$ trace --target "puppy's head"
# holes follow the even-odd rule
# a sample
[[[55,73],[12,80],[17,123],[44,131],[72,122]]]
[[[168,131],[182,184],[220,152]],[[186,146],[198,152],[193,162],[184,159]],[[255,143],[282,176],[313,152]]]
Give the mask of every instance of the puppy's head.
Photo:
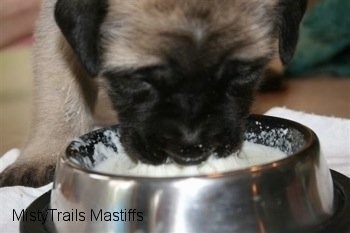
[[[190,0],[139,0],[135,1],[113,0],[74,1],[58,0],[55,13],[57,23],[83,65],[92,76],[100,76],[107,81],[111,98],[120,120],[123,143],[127,150],[143,161],[155,164],[163,163],[168,157],[182,164],[195,164],[204,160],[213,152],[218,152],[218,156],[225,156],[239,149],[244,129],[244,122],[248,114],[256,87],[268,61],[278,54],[283,62],[287,63],[292,57],[297,40],[299,24],[305,9],[305,0],[219,0]]]

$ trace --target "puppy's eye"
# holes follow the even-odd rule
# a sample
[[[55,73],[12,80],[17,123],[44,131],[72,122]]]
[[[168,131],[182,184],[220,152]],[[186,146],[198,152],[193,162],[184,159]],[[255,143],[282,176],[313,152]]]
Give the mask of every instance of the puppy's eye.
[[[107,80],[109,84],[109,92],[113,98],[124,101],[118,101],[128,104],[139,104],[147,102],[152,101],[157,97],[157,92],[153,86],[149,83],[142,80],[144,76],[143,72],[140,72],[136,69],[129,69],[125,70],[121,70],[105,72],[104,76]]]
[[[233,84],[247,84],[252,82],[256,80],[261,74],[263,70],[263,65],[261,62],[257,61],[245,61],[231,60],[225,64],[222,70],[220,75],[222,79],[228,80]]]
[[[153,67],[148,67],[142,68],[136,71],[133,78],[143,81],[152,85],[155,87],[159,87],[161,86],[168,85],[173,81],[170,76],[171,76],[171,70],[166,66],[151,66]]]

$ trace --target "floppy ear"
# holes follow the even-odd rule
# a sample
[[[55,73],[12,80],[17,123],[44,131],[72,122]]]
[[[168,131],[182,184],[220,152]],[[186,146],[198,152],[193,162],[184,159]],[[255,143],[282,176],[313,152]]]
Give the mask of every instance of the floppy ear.
[[[82,64],[90,75],[95,76],[99,73],[100,67],[100,50],[99,48],[100,26],[107,12],[107,0],[58,0],[55,9],[55,19],[60,29],[68,42],[80,60]]]
[[[281,18],[279,24],[279,52],[281,60],[284,64],[288,64],[292,58],[295,50],[298,38],[299,30],[300,23],[303,17],[305,10],[306,10],[307,0],[280,0]]]

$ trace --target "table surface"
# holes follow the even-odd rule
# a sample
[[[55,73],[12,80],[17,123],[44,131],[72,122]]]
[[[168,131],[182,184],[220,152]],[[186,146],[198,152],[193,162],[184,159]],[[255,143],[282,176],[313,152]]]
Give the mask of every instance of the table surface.
[[[15,147],[19,148],[23,143],[29,130],[32,107],[32,91],[33,85],[32,81],[33,77],[31,70],[31,48],[27,46],[19,46],[21,47],[10,48],[6,50],[0,51],[0,156],[8,150]],[[294,110],[323,115],[340,117],[345,118],[350,118],[350,78],[339,78],[323,76],[295,79],[284,79],[285,87],[280,91],[264,93],[259,93],[252,108],[252,113],[263,113],[273,107],[280,106],[284,106]]]

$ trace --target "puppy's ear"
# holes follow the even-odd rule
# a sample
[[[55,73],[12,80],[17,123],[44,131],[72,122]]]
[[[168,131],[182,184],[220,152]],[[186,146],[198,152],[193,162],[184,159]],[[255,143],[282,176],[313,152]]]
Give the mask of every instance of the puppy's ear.
[[[298,38],[300,23],[304,15],[307,3],[307,0],[280,0],[281,18],[279,24],[279,52],[281,60],[284,64],[288,64],[292,58],[295,50]]]
[[[106,14],[108,6],[107,4],[107,0],[58,0],[55,9],[55,18],[58,25],[66,39],[77,55],[83,65],[90,75],[95,76],[99,73],[100,67],[100,50],[99,48],[100,26]]]

